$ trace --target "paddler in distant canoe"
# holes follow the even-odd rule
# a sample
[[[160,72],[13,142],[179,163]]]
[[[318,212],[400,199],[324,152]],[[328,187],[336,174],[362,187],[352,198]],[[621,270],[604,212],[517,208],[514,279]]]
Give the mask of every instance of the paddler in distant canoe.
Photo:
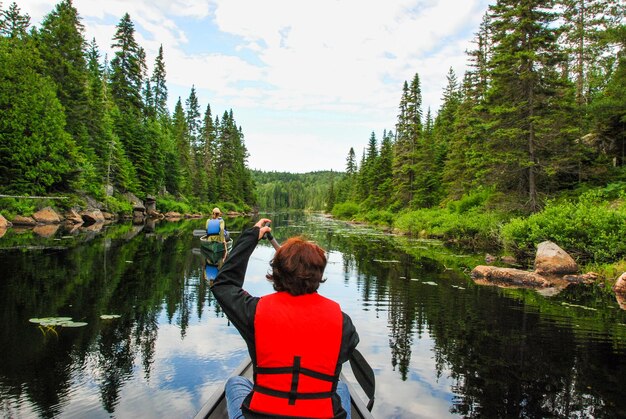
[[[221,215],[222,215],[221,210],[216,206],[212,211],[211,219],[210,217],[206,223],[206,239],[209,241],[221,242],[224,247],[224,260],[228,253],[227,241],[231,238],[228,232],[225,227],[225,223]]]

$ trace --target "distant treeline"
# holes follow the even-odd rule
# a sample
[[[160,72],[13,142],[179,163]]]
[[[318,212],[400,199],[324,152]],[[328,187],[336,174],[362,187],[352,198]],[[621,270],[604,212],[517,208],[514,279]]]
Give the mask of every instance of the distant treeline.
[[[30,27],[30,18],[14,3],[5,9],[0,9],[0,192],[15,195],[42,194],[84,191],[97,198],[108,200],[105,191],[133,192],[141,197],[149,194],[170,195],[179,200],[198,203],[226,201],[245,206],[254,204],[252,179],[246,165],[247,153],[241,128],[236,125],[232,110],[224,112],[221,118],[213,115],[209,104],[202,113],[194,86],[184,104],[179,98],[172,115],[167,108],[168,93],[163,47],[159,49],[152,71],[148,71],[145,50],[136,42],[134,24],[126,13],[118,23],[112,42],[114,56],[103,59],[94,40],[88,43],[83,36],[84,28],[78,13],[71,0],[63,0],[45,17],[40,28]]]
[[[441,105],[434,118],[429,108],[424,116],[419,73],[403,86],[396,125],[378,137],[373,132],[361,156],[352,147],[348,153],[345,176],[329,190],[329,204],[353,207],[348,213],[376,209],[389,211],[393,214],[400,210],[437,207],[480,190],[490,191],[489,206],[515,212],[528,213],[538,211],[549,198],[584,185],[594,187],[625,179],[624,164],[626,153],[626,46],[625,3],[615,0],[588,0],[530,1],[499,0],[488,9],[476,35],[473,49],[468,51],[469,65],[461,81],[450,69]]]
[[[256,186],[257,201],[260,208],[273,210],[280,209],[297,209],[321,211],[327,209],[329,196],[329,187],[342,178],[344,174],[331,171],[322,171],[297,174],[282,172],[272,172],[252,171],[252,176]]]

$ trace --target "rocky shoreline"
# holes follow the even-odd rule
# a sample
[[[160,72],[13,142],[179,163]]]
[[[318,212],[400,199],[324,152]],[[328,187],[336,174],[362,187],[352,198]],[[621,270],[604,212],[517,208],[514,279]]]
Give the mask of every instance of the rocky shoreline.
[[[182,219],[197,219],[205,217],[202,213],[184,214],[170,211],[162,213],[156,209],[156,199],[149,195],[144,202],[129,192],[125,196],[132,205],[132,214],[117,215],[105,210],[104,206],[90,197],[86,197],[86,206],[82,208],[74,207],[62,213],[49,206],[41,209],[29,216],[17,215],[8,220],[0,213],[0,237],[4,236],[8,228],[31,228],[39,235],[43,237],[51,237],[62,226],[70,232],[81,228],[98,229],[105,225],[121,220],[132,220],[133,224],[143,224],[150,221],[159,220],[178,221]]]
[[[498,267],[491,265],[478,265],[471,272],[471,277],[477,285],[487,285],[504,287],[527,288],[536,289],[545,295],[555,295],[573,284],[595,284],[599,277],[595,272],[580,273],[576,261],[566,252],[556,244],[547,240],[538,245],[534,263],[534,271],[511,268]],[[612,289],[615,293],[616,299],[621,309],[626,310],[626,271],[617,280]]]

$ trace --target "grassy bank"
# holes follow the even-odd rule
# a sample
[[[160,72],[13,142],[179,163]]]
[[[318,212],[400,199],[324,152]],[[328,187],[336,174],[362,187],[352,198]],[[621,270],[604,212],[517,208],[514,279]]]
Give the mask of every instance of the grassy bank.
[[[479,190],[456,201],[448,202],[445,207],[401,211],[396,213],[386,210],[364,209],[352,201],[335,205],[332,212],[338,218],[365,222],[390,228],[398,232],[428,238],[435,238],[476,251],[495,251],[516,256],[520,260],[531,260],[539,243],[546,240],[553,241],[573,256],[584,270],[592,270],[609,280],[615,280],[626,268],[626,183],[614,183],[600,189],[581,191],[546,202],[542,211],[526,215],[500,209],[497,203],[500,197],[487,190]]]

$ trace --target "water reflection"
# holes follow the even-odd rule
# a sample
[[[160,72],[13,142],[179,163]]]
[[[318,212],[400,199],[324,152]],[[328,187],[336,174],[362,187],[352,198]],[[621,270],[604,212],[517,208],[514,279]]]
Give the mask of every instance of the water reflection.
[[[385,235],[375,230],[302,214],[271,214],[277,240],[304,233],[328,251],[327,281],[319,291],[338,301],[352,317],[361,335],[360,348],[377,373],[376,417],[502,417],[515,416],[538,417],[626,417],[626,403],[620,395],[626,379],[626,319],[612,296],[599,287],[574,287],[548,299],[532,291],[485,288],[474,285],[465,270],[482,262],[482,257],[470,257],[435,243]],[[140,226],[130,224],[107,226],[100,231],[58,232],[45,237],[31,231],[8,230],[0,242],[0,302],[3,306],[0,348],[6,359],[0,365],[0,415],[7,417],[190,417],[246,354],[244,344],[209,292],[209,282],[217,270],[207,264],[191,231],[204,226],[201,220]],[[246,289],[258,296],[272,291],[265,278],[274,249],[263,241],[250,259]],[[27,321],[31,317],[65,316],[88,323],[84,328],[43,331]],[[253,222],[247,219],[227,219],[229,231],[240,231]],[[104,314],[120,315],[114,319],[101,319]]]

